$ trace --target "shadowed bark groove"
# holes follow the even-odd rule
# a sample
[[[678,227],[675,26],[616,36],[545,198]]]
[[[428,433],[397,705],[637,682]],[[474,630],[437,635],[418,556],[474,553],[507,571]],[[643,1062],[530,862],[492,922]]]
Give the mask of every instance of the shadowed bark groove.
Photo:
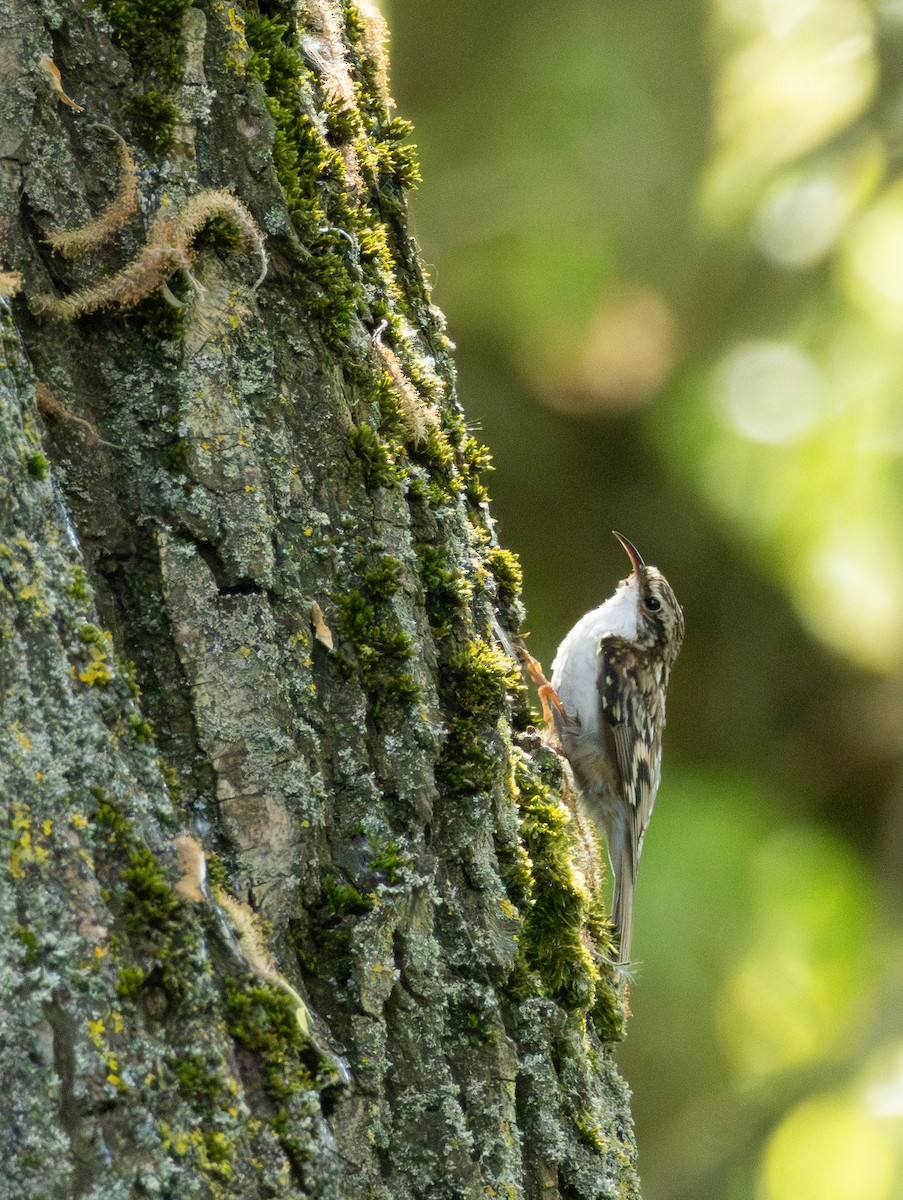
[[[404,190],[418,178],[405,123],[390,114],[382,21],[369,3],[249,6],[103,0],[93,5],[0,0],[4,36],[0,96],[3,363],[0,367],[0,759],[5,807],[0,925],[0,1197],[75,1197],[574,1198],[638,1196],[627,1094],[610,1058],[623,1018],[606,961],[611,942],[596,888],[594,850],[561,800],[557,762],[533,733],[517,670],[493,636],[494,618],[514,634],[521,616],[517,562],[497,545],[481,476],[487,457],[463,424],[448,343],[407,232]]]

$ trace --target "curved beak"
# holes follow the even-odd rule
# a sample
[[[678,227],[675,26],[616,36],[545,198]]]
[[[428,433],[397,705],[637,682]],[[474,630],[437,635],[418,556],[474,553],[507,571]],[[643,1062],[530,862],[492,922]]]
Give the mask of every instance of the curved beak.
[[[619,540],[629,557],[634,571],[637,572],[645,566],[644,560],[634,545],[623,535],[616,531],[612,531],[614,536]]]

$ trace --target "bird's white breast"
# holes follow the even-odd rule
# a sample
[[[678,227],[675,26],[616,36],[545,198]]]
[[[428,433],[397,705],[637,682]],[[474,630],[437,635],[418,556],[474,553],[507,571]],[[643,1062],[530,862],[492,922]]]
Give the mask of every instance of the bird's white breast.
[[[603,604],[582,617],[566,636],[559,647],[552,668],[551,682],[566,711],[578,717],[586,736],[598,736],[599,700],[597,677],[598,661],[597,654],[599,643],[603,635],[610,634],[633,640],[637,637],[638,584],[635,578],[622,586]]]

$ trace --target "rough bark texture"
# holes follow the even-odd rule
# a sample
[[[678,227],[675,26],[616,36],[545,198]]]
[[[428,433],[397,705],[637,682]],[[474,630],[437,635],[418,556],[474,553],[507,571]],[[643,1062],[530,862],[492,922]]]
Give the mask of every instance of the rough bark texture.
[[[479,474],[485,457],[462,423],[442,320],[431,304],[407,230],[403,191],[416,177],[404,123],[390,117],[381,21],[369,4],[233,7],[220,0],[102,0],[94,4],[1,0],[2,360],[0,376],[0,767],[6,814],[0,894],[0,1197],[125,1197],[629,1197],[638,1195],[627,1093],[610,1060],[622,1015],[607,966],[608,932],[596,894],[574,863],[587,844],[560,800],[557,762],[532,733],[516,669],[492,637],[493,615],[513,631],[519,618],[516,563],[497,546]]]

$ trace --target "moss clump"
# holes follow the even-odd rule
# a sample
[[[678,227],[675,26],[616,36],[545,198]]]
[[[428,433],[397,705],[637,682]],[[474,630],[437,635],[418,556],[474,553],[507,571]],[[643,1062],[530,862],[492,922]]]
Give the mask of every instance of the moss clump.
[[[400,144],[413,133],[413,124],[404,118],[396,117],[381,126],[378,156],[381,170],[391,176],[399,186],[407,190],[415,189],[422,180],[416,148],[413,144]]]
[[[182,921],[183,907],[174,889],[167,879],[152,853],[147,847],[138,846],[131,849],[128,858],[129,865],[120,872],[120,881],[125,884],[123,901],[130,925],[137,931],[155,938],[172,934]]]
[[[447,792],[454,793],[489,791],[498,781],[500,762],[498,748],[494,748],[488,735],[504,713],[508,693],[523,688],[516,666],[500,651],[481,640],[472,640],[451,657],[445,669],[445,685],[443,689],[454,713],[437,771],[437,778]]]
[[[132,308],[127,319],[133,321],[142,328],[162,340],[180,341],[184,338],[187,326],[187,306],[175,307],[157,290]],[[167,286],[180,302],[184,297],[185,290],[189,285],[184,281],[174,277]]]
[[[472,437],[468,437],[463,444],[462,451],[463,464],[461,470],[467,494],[471,502],[478,505],[488,501],[488,492],[481,478],[481,473],[493,470],[489,449]]]
[[[45,480],[49,472],[49,465],[46,456],[40,451],[36,451],[28,454],[25,461],[27,472],[34,478],[40,480]]]
[[[393,616],[381,621],[374,606],[359,592],[354,591],[337,598],[338,611],[337,630],[342,637],[353,646],[358,660],[362,683],[370,701],[371,713],[378,722],[385,713],[387,704],[408,707],[419,698],[420,690],[409,671],[405,669],[414,657],[414,645],[409,636],[398,627]],[[377,572],[378,585],[385,591],[385,579],[395,573],[391,566],[386,573]]]
[[[181,81],[180,44],[183,18],[192,0],[101,0],[100,6],[115,28],[115,40],[129,56],[135,72],[152,76],[169,87],[176,87]]]
[[[411,864],[411,859],[404,855],[398,844],[394,840],[382,845],[372,841],[373,855],[369,864],[370,870],[384,879],[390,885],[397,884],[400,871]]]
[[[24,949],[23,964],[27,970],[39,965],[41,960],[40,940],[34,931],[17,923],[13,928],[13,935]]]
[[[516,554],[500,547],[493,547],[486,556],[486,563],[496,583],[499,600],[504,607],[511,608],[520,601],[523,582],[522,568]]]
[[[211,1067],[204,1055],[189,1051],[175,1063],[174,1070],[180,1092],[185,1099],[213,1101],[223,1092],[223,1080],[220,1070]]]
[[[173,997],[181,995],[190,984],[191,969],[185,968],[182,959],[196,948],[196,938],[190,927],[186,909],[150,849],[139,841],[130,822],[111,801],[101,788],[94,793],[99,802],[94,819],[103,853],[100,857],[99,873],[106,873],[124,860],[106,894],[121,912],[136,956],[151,952],[164,989]],[[132,995],[143,986],[144,970],[139,968],[142,978],[133,972],[133,964],[128,964],[116,982]]]
[[[352,885],[338,882],[332,875],[326,875],[322,882],[322,907],[319,915],[324,922],[341,920],[350,915],[361,915],[371,910],[373,906],[373,898],[362,893]]]
[[[194,246],[196,252],[201,253],[206,250],[210,250],[222,256],[227,257],[244,253],[248,250],[248,232],[233,218],[226,214],[214,214],[208,218],[204,227],[195,239]]]
[[[574,1125],[580,1140],[595,1151],[602,1152],[607,1148],[607,1143],[601,1127],[591,1110],[582,1107],[574,1113],[573,1118]]]
[[[185,474],[188,462],[190,447],[188,442],[184,438],[179,438],[160,448],[157,453],[160,463],[166,470],[176,474]]]
[[[351,277],[344,261],[347,243],[338,230],[355,228],[354,214],[346,191],[344,162],[338,150],[330,146],[308,115],[311,76],[300,53],[293,11],[271,0],[252,1],[247,8],[246,35],[251,52],[247,70],[263,83],[267,108],[275,124],[273,163],[290,212],[307,251],[304,260],[304,277],[315,293],[306,297],[307,308],[318,321],[325,341],[334,348],[345,346],[356,307],[362,293],[360,284]]]
[[[284,990],[254,981],[244,988],[233,987],[227,992],[226,1003],[227,1027],[233,1037],[261,1057],[265,1089],[273,1100],[285,1100],[299,1089],[309,1090],[314,1086],[314,1078],[302,1058],[311,1048],[298,1023],[296,1003]]]
[[[455,678],[455,699],[462,710],[475,718],[491,713],[500,714],[507,692],[523,686],[516,666],[502,651],[480,639],[469,642],[452,660],[450,666]]]
[[[71,598],[77,601],[84,601],[88,599],[89,595],[86,570],[79,565],[72,568],[71,577],[66,587],[66,594]]]
[[[123,998],[133,998],[139,994],[146,981],[146,972],[139,966],[123,966],[117,971],[116,990],[118,995]]]
[[[571,859],[570,815],[541,777],[533,761],[519,753],[515,768],[515,784],[518,805],[521,813],[521,833],[530,861],[530,901],[526,911],[519,950],[527,967],[539,977],[544,993],[568,1009],[589,1011],[595,1003],[599,970],[585,933],[591,906],[591,896],[574,875]]]
[[[389,489],[397,486],[403,477],[403,471],[396,463],[394,457],[373,426],[365,422],[358,426],[353,427],[349,436],[351,447],[363,468],[368,487],[372,489],[379,487]]]
[[[366,589],[374,599],[388,599],[400,590],[403,565],[400,560],[392,556],[385,555],[375,567],[365,572],[363,576],[363,582]]]
[[[125,108],[130,120],[133,140],[150,154],[159,154],[168,147],[180,114],[170,94],[182,81],[181,45],[183,19],[193,0],[94,0],[114,26],[114,40],[128,54],[137,88],[125,101]]]
[[[149,154],[158,155],[165,151],[170,145],[175,128],[180,118],[180,113],[173,100],[164,92],[153,88],[129,98],[123,103],[126,114],[129,118],[134,142]]]
[[[472,593],[471,585],[460,571],[446,568],[447,555],[442,548],[432,545],[422,544],[417,547],[421,582],[423,587],[427,617],[433,631],[440,635],[449,633],[454,622],[464,614]]]

